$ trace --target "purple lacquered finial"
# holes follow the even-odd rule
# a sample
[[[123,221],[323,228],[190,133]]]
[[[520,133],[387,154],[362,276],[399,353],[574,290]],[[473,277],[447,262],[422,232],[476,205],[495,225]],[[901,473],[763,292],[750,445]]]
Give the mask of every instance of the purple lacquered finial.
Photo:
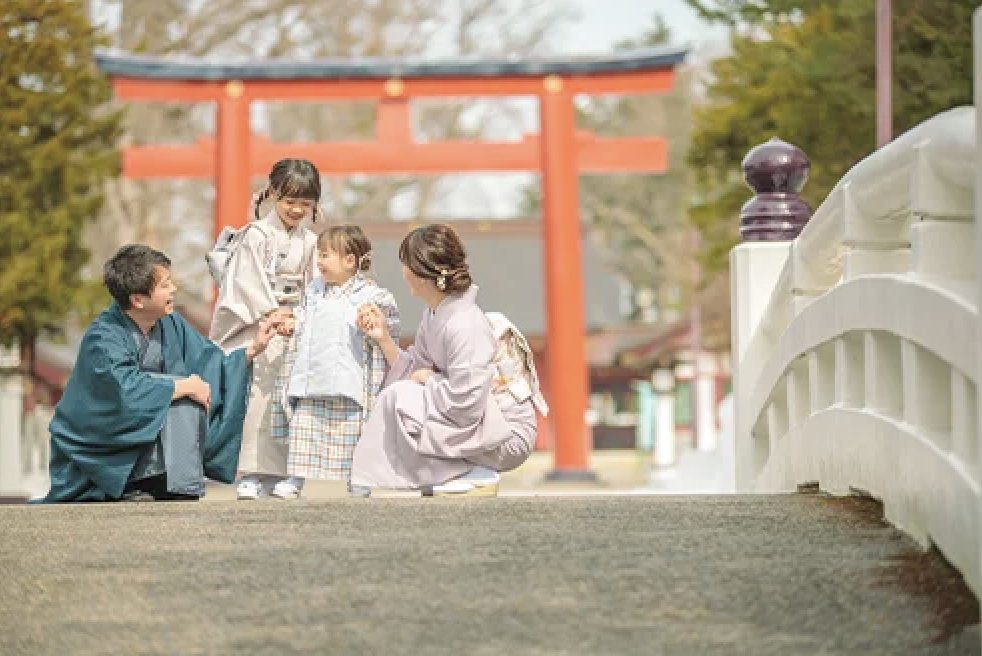
[[[774,137],[768,141],[751,149],[742,161],[745,181],[757,194],[742,206],[740,214],[740,232],[742,241],[786,241],[794,239],[802,230],[812,214],[812,210],[798,195],[807,180],[810,164],[803,151],[793,145]]]

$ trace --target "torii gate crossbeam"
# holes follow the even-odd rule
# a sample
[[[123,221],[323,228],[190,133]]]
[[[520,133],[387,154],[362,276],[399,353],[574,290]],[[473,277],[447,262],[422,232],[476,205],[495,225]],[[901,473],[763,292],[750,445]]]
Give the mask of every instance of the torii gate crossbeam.
[[[96,56],[100,68],[111,76],[118,100],[214,102],[218,108],[216,137],[202,137],[189,146],[153,145],[127,147],[123,154],[123,176],[140,179],[190,177],[216,180],[215,234],[225,225],[241,226],[247,217],[252,177],[266,174],[275,161],[286,156],[311,159],[324,175],[367,174],[374,175],[455,173],[473,171],[541,171],[542,178],[547,320],[547,362],[556,478],[592,478],[589,466],[590,436],[585,421],[588,394],[578,174],[667,171],[667,144],[663,137],[602,138],[576,130],[574,98],[577,94],[648,94],[668,91],[674,83],[674,68],[685,58],[685,49],[654,49],[597,58],[482,61],[427,61],[372,59],[311,61],[279,60],[234,64],[103,54]],[[411,134],[410,103],[412,98],[534,96],[540,101],[540,133],[517,142],[457,141],[415,143]],[[322,101],[377,100],[376,140],[315,143],[274,143],[250,131],[250,109],[252,101]]]

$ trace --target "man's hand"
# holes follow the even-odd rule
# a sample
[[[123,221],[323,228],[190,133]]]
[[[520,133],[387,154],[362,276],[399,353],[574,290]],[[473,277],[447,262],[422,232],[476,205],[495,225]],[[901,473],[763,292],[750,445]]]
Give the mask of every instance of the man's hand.
[[[186,397],[202,405],[207,411],[210,410],[211,392],[209,384],[205,381],[195,374],[183,379],[176,380],[174,392],[172,399],[176,399]]]
[[[426,368],[416,370],[411,374],[410,378],[414,381],[420,384],[425,385],[427,381],[430,377],[434,375],[434,370],[427,368]]]

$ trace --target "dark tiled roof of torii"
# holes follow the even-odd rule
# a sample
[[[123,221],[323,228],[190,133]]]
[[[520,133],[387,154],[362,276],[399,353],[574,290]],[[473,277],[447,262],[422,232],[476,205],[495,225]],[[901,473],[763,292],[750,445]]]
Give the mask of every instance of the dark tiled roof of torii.
[[[551,75],[583,75],[671,69],[682,62],[689,50],[686,46],[641,49],[605,55],[583,56],[485,59],[469,57],[438,59],[392,58],[369,57],[301,60],[296,58],[234,61],[180,57],[143,56],[104,50],[96,54],[98,65],[106,74],[127,77],[163,79],[215,81],[220,80],[361,79],[523,76],[533,77]]]

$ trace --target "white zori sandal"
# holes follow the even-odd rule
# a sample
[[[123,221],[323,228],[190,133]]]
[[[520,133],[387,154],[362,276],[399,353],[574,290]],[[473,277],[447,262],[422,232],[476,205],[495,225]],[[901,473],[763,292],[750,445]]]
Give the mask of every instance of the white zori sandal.
[[[471,471],[457,478],[438,485],[423,487],[423,496],[497,496],[500,482],[500,476],[498,472],[482,466],[475,466]]]
[[[262,489],[261,483],[256,477],[245,477],[241,479],[236,488],[236,496],[238,500],[255,500],[260,496]]]
[[[302,484],[298,486],[298,481],[291,479],[285,479],[276,483],[271,492],[271,495],[280,499],[289,500],[294,500],[299,499],[301,492],[301,488]]]

